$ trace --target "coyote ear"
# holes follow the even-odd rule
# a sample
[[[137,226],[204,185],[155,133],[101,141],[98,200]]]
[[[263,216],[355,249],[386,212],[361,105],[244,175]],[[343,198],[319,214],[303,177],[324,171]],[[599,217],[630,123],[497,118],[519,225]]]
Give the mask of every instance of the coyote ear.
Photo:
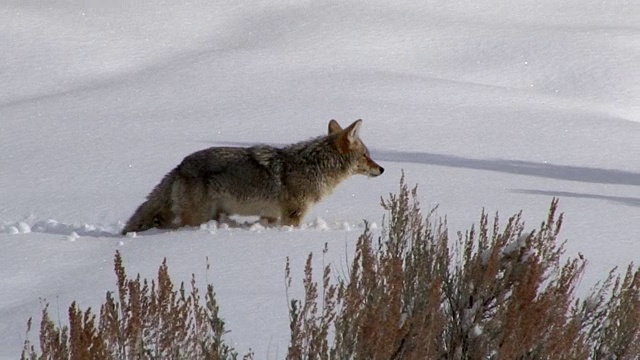
[[[336,144],[340,152],[344,154],[350,151],[356,147],[359,140],[359,131],[362,121],[363,120],[357,120],[345,129],[341,131],[336,140]]]
[[[330,120],[328,127],[328,134],[330,135],[332,134],[343,130],[342,128],[337,121],[332,119],[333,120]]]
[[[351,143],[358,139],[359,137],[359,131],[362,123],[362,119],[358,119],[346,128],[345,130],[348,141]]]

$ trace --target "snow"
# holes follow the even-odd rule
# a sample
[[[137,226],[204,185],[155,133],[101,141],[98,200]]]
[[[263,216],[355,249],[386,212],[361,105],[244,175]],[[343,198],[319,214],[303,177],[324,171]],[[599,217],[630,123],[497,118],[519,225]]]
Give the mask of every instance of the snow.
[[[175,281],[188,281],[194,272],[200,284],[214,283],[232,343],[242,352],[251,347],[259,358],[283,358],[287,348],[288,322],[284,280],[285,257],[290,258],[298,292],[307,253],[321,254],[326,241],[330,253],[315,258],[318,272],[323,261],[331,264],[336,274],[345,273],[364,220],[380,223],[383,213],[378,200],[396,189],[403,168],[409,184],[419,183],[423,207],[438,205],[437,215],[446,216],[452,236],[477,221],[482,208],[506,218],[522,209],[529,226],[535,228],[545,217],[552,196],[560,197],[568,255],[583,254],[591,262],[581,287],[587,289],[615,266],[640,261],[640,161],[640,8],[634,1],[546,0],[507,2],[497,0],[354,2],[259,0],[248,1],[128,2],[60,0],[33,2],[10,0],[0,4],[0,196],[0,358],[15,358],[20,351],[28,316],[39,320],[42,298],[64,319],[70,301],[96,308],[115,285],[112,260],[115,250],[121,251],[129,273],[153,278],[164,256]],[[380,178],[350,178],[308,215],[301,229],[272,229],[256,225],[225,227],[214,224],[168,232],[150,232],[131,237],[117,236],[119,229],[161,177],[189,153],[209,146],[291,143],[322,134],[332,117],[344,124],[364,118],[361,134],[374,159],[387,169]],[[207,257],[213,268],[206,272]]]

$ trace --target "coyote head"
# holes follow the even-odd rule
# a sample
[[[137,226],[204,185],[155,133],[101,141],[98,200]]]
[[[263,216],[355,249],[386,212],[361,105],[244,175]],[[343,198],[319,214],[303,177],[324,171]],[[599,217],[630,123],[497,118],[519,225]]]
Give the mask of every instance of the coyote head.
[[[336,120],[330,120],[328,127],[328,131],[329,135],[335,135],[335,143],[340,153],[347,156],[353,160],[352,173],[366,175],[370,177],[375,177],[380,175],[384,172],[384,168],[371,159],[370,154],[368,149],[359,137],[359,130],[363,121],[360,118],[344,129],[342,128]]]

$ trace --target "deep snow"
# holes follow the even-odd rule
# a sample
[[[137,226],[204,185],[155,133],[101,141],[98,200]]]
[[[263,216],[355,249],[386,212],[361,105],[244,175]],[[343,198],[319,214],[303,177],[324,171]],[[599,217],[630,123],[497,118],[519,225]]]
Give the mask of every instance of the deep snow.
[[[187,280],[193,272],[201,283],[214,283],[233,343],[242,351],[252,347],[258,358],[282,358],[286,352],[288,332],[283,263],[288,255],[294,262],[294,275],[302,276],[302,265],[309,251],[320,255],[324,242],[330,243],[327,258],[338,274],[345,269],[364,219],[381,224],[380,197],[396,190],[402,168],[409,184],[418,183],[424,207],[438,205],[438,215],[446,215],[452,235],[476,222],[483,207],[507,217],[521,209],[532,228],[543,220],[552,197],[560,196],[569,256],[582,252],[591,264],[582,285],[585,290],[614,266],[640,261],[640,161],[640,7],[635,1],[551,0],[498,1],[284,1],[95,2],[53,0],[46,2],[9,0],[0,5],[0,259],[0,358],[18,357],[28,316],[38,319],[43,297],[64,321],[68,304],[75,298],[83,307],[100,305],[106,291],[113,290],[112,255],[119,248],[129,273],[152,277],[165,256],[174,280]],[[211,226],[130,237],[117,237],[118,230],[160,178],[190,152],[213,145],[286,144],[322,134],[331,117],[346,123],[363,117],[362,137],[387,172],[377,179],[354,178],[346,181],[307,217],[304,229],[216,228]],[[206,273],[207,256],[213,269]]]

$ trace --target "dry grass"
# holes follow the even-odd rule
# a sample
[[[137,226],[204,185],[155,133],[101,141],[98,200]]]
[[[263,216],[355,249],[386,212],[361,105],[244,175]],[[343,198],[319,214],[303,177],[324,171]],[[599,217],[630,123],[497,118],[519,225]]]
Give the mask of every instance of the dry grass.
[[[120,253],[115,252],[114,269],[117,279],[117,299],[111,291],[107,293],[105,301],[101,307],[99,317],[93,314],[90,308],[84,311],[80,310],[74,301],[69,308],[69,326],[58,326],[50,319],[47,306],[43,307],[39,338],[40,355],[36,351],[35,346],[27,339],[23,346],[22,359],[188,359],[237,359],[238,355],[236,351],[224,343],[225,325],[219,314],[219,309],[212,286],[208,284],[203,303],[193,275],[188,293],[183,282],[177,290],[169,277],[166,259],[159,268],[157,281],[141,280],[139,275],[134,279],[128,280]],[[253,354],[247,354],[243,359],[251,359]],[[29,318],[27,334],[32,326]]]
[[[563,217],[557,214],[557,199],[552,200],[547,219],[535,230],[526,231],[520,214],[510,217],[502,227],[497,214],[490,223],[488,214],[482,213],[479,225],[453,239],[449,239],[445,221],[433,221],[433,211],[423,215],[418,202],[416,188],[410,191],[402,178],[399,193],[381,202],[388,215],[382,235],[375,240],[368,229],[359,237],[349,276],[332,285],[329,265],[324,268],[322,289],[313,280],[310,254],[303,281],[306,299],[289,301],[292,337],[287,359],[640,359],[640,269],[630,265],[622,278],[613,271],[584,301],[575,297],[575,288],[587,264],[582,257],[565,259],[563,243],[557,241]],[[286,283],[291,286],[291,275],[287,264]]]
[[[502,223],[496,214],[492,219],[483,211],[478,225],[449,239],[446,221],[435,220],[433,210],[423,214],[417,199],[417,189],[409,189],[402,178],[399,193],[381,202],[388,215],[381,235],[375,239],[368,226],[357,241],[355,254],[348,274],[333,282],[330,265],[323,267],[321,285],[314,281],[311,253],[307,260],[303,277],[304,299],[289,299],[290,340],[286,359],[559,359],[640,359],[640,269],[631,264],[621,276],[614,269],[584,300],[576,299],[575,288],[586,266],[585,259],[565,257],[563,244],[557,241],[563,217],[557,213],[558,200],[552,200],[547,218],[535,229],[526,230],[520,213]],[[170,280],[166,260],[160,267],[156,281],[127,278],[120,254],[116,253],[114,261],[118,294],[108,293],[97,317],[90,309],[83,311],[73,302],[69,309],[69,325],[58,326],[50,319],[47,306],[43,307],[39,336],[39,353],[28,339],[24,345],[22,359],[237,359],[237,353],[222,340],[225,332],[212,286],[208,284],[203,303],[193,277],[188,292],[182,283],[177,290]],[[284,274],[288,290],[293,284],[288,258]]]

